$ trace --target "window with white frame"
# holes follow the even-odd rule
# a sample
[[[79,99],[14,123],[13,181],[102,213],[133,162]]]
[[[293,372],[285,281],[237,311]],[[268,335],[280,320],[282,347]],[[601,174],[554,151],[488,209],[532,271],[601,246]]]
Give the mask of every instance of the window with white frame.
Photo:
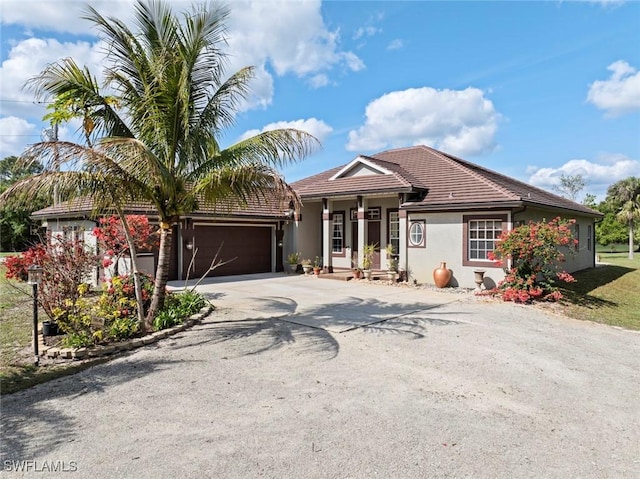
[[[332,231],[332,252],[337,253],[342,253],[344,244],[344,213],[337,213],[333,212]]]
[[[576,222],[574,226],[575,230],[574,233],[575,247],[575,251],[579,251],[580,247],[580,225]]]
[[[65,240],[70,241],[79,241],[81,238],[81,231],[79,227],[79,226],[74,225],[72,226],[67,226],[63,227],[63,235]]]
[[[400,240],[399,221],[399,211],[388,211],[389,230],[389,244],[393,245],[393,250],[395,254],[399,253]]]
[[[412,247],[421,247],[425,246],[425,225],[424,221],[412,221],[409,228],[409,235],[408,233],[409,245]]]
[[[592,250],[592,225],[587,225],[587,250],[590,251]]]
[[[471,262],[477,260],[484,261],[488,261],[488,253],[494,251],[496,244],[496,240],[501,236],[503,221],[496,219],[470,219],[468,222],[468,258]]]

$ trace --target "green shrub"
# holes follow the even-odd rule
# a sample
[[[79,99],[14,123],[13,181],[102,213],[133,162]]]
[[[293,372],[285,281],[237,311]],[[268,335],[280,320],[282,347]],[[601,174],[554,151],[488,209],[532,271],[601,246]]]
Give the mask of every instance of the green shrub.
[[[196,292],[191,290],[187,290],[179,293],[168,294],[165,300],[165,305],[162,311],[158,314],[154,320],[154,330],[161,330],[183,323],[186,318],[198,312],[206,305],[206,301],[203,296]]]
[[[67,299],[62,307],[56,307],[51,311],[61,331],[68,335],[63,341],[66,345],[70,340],[73,343],[80,342],[86,347],[86,341],[91,341],[93,329],[93,324],[92,309],[87,299],[82,295],[76,300]],[[67,344],[71,347],[75,346]]]
[[[117,341],[127,339],[137,334],[139,330],[139,325],[136,318],[124,317],[126,318],[119,318],[112,321],[107,327],[108,337]]]
[[[163,309],[154,319],[154,329],[157,331],[169,328],[182,323],[185,317],[180,314],[180,311],[173,309]]]
[[[69,332],[63,340],[63,345],[70,348],[77,348],[90,346],[94,344],[94,339],[91,334],[90,334],[85,331],[79,332]]]
[[[104,291],[98,300],[95,310],[96,315],[101,319],[106,339],[123,340],[135,336],[139,331],[139,327],[137,315],[137,305],[133,275],[122,275],[111,278]],[[153,281],[151,277],[145,275],[141,275],[143,306],[145,315],[150,303],[151,296],[153,289]]]

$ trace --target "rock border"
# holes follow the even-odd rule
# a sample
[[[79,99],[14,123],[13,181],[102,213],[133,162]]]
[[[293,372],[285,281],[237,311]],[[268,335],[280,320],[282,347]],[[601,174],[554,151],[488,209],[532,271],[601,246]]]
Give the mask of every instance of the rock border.
[[[189,317],[181,324],[162,330],[153,332],[141,337],[132,338],[127,340],[109,344],[78,348],[62,348],[55,346],[48,346],[44,344],[44,338],[42,334],[42,324],[40,324],[38,337],[39,345],[39,356],[55,359],[63,359],[74,360],[89,359],[107,356],[115,353],[127,351],[151,344],[166,338],[191,327],[206,317],[215,309],[210,304],[201,308],[199,313],[194,314]]]

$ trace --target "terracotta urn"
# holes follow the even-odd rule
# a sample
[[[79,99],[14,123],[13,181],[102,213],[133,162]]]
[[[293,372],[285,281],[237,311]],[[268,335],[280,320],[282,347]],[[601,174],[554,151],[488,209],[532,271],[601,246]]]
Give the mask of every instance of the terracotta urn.
[[[441,262],[440,267],[433,269],[433,276],[436,287],[441,288],[446,287],[449,283],[452,274],[450,270],[446,266],[446,262]]]

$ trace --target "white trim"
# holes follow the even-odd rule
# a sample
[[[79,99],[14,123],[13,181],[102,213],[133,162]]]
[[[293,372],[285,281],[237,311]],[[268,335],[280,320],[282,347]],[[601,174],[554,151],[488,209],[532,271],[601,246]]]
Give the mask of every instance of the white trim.
[[[248,223],[200,223],[202,222],[195,223],[194,221],[193,226],[206,226],[210,227],[221,226],[228,226],[251,227],[272,227],[276,228],[274,224],[262,224],[258,223],[254,224]]]
[[[339,178],[358,164],[362,164],[382,174],[387,175],[394,174],[390,171],[360,156],[353,160],[334,175],[328,180],[331,181]]]

